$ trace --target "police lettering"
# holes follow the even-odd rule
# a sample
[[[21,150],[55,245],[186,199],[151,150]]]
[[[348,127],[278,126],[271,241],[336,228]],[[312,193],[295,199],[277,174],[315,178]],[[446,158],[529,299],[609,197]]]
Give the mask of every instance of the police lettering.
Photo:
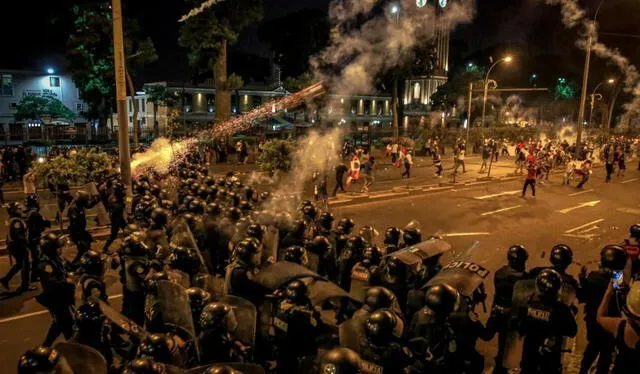
[[[467,270],[476,274],[484,279],[489,275],[489,271],[483,267],[477,264],[469,262],[457,261],[453,261],[445,266],[443,269],[454,269],[458,268]]]
[[[274,324],[276,327],[284,332],[287,332],[288,330],[288,324],[280,319],[276,317],[274,319]]]
[[[364,281],[368,281],[370,277],[370,275],[368,272],[364,271],[358,271],[354,270],[352,273],[352,278],[355,279]]]
[[[382,367],[371,362],[365,360],[361,360],[361,368],[360,368],[363,373],[370,374],[383,374],[383,369]]]
[[[550,313],[549,311],[533,308],[529,307],[531,308],[528,308],[528,316],[533,318],[534,319],[543,321],[548,322],[550,321]]]

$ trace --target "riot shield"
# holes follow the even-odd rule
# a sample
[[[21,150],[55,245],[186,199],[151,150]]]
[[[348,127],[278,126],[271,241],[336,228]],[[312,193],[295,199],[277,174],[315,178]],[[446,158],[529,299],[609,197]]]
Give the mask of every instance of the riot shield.
[[[277,261],[279,258],[278,256],[279,232],[276,228],[272,226],[268,226],[264,234],[263,240],[262,253],[262,264],[268,263],[270,257],[273,261]]]
[[[505,343],[505,349],[503,359],[503,366],[508,369],[515,369],[519,368],[522,355],[524,340],[514,323],[509,323],[509,329],[507,332]],[[535,279],[529,279],[516,282],[513,293],[512,302],[512,308],[509,318],[514,321],[518,316],[519,311],[527,307],[529,301],[536,291],[535,283]]]
[[[350,319],[342,323],[339,327],[339,345],[350,349],[360,354],[360,345],[362,341],[365,337],[364,325],[366,316],[355,316]]]
[[[451,244],[441,239],[433,238],[410,247],[392,253],[385,257],[395,257],[407,265],[414,268],[418,266],[426,260],[435,256],[439,256],[446,252],[450,251],[452,247]]]
[[[200,270],[206,271],[206,264],[202,254],[190,228],[186,221],[184,219],[174,220],[175,224],[172,228],[170,243],[173,246],[179,246],[193,249],[197,254],[199,258],[201,265],[202,269]]]
[[[101,311],[110,322],[114,324],[120,328],[126,333],[137,338],[139,340],[143,340],[148,334],[148,332],[140,326],[119,312],[114,309],[107,303],[97,298],[91,297],[91,301],[98,303]]]
[[[173,282],[164,280],[159,280],[156,284],[156,298],[154,307],[160,315],[161,321],[166,332],[174,332],[186,341],[184,342],[195,341],[196,337],[193,319],[187,294],[185,288]]]
[[[303,278],[324,279],[320,275],[301,265],[289,262],[275,262],[257,272],[253,280],[257,283],[265,287],[270,290],[275,290],[287,283],[296,279]]]
[[[320,260],[320,256],[317,254],[313,252],[307,250],[306,253],[307,263],[304,265],[312,271],[317,273],[318,271]]]
[[[366,290],[370,285],[371,272],[370,269],[364,266],[360,262],[353,267],[351,274],[351,283],[349,293],[351,297],[360,302],[364,302]]]
[[[491,272],[479,264],[468,260],[464,259],[451,262],[443,267],[441,271],[434,276],[423,288],[439,284],[446,284],[456,289],[464,296],[471,298],[476,289],[482,286]]]
[[[224,282],[224,278],[214,276],[210,274],[206,273],[199,273],[194,277],[192,286],[201,288],[211,294],[213,300],[219,300],[223,296]]]
[[[212,365],[206,366],[201,366],[194,368],[190,369],[185,373],[190,374],[204,374],[206,371],[208,369],[215,366],[226,366],[243,374],[265,374],[265,370],[260,366],[255,364],[243,363],[237,363],[217,363]]]
[[[322,304],[326,301],[332,299],[348,299],[359,305],[361,304],[340,287],[333,283],[322,279],[315,279],[308,286],[308,295],[311,303],[314,307]]]
[[[54,349],[58,351],[64,357],[74,373],[108,374],[108,370],[107,363],[102,354],[93,348],[83,344],[60,342],[55,345]]]
[[[256,307],[249,301],[237,296],[227,295],[220,299],[220,302],[227,304],[232,307],[237,321],[239,322],[236,331],[233,333],[234,337],[244,345],[251,347],[251,349],[255,349],[257,315]]]

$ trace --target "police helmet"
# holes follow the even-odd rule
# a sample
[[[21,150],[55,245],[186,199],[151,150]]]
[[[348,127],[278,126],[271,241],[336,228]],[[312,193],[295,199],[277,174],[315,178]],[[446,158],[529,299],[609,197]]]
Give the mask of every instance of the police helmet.
[[[213,177],[209,176],[206,176],[204,180],[204,184],[208,186],[214,186],[216,183],[215,179]]]
[[[241,211],[245,213],[250,212],[253,208],[249,201],[245,200],[241,200],[238,205],[238,207]]]
[[[40,346],[27,351],[19,358],[18,365],[18,374],[44,374],[49,373],[53,374],[64,373],[62,374],[72,373],[72,371],[60,353],[55,349],[48,347]]]
[[[231,306],[222,302],[214,302],[206,305],[202,310],[200,314],[199,323],[200,327],[204,330],[212,329],[217,330],[223,329],[230,332],[235,330],[237,327],[237,322]]]
[[[297,304],[303,303],[307,301],[307,287],[301,280],[295,280],[289,283],[288,283],[285,290],[285,294],[287,298]]]
[[[320,373],[327,374],[356,374],[360,373],[361,360],[358,354],[354,351],[350,349],[342,347],[337,347],[329,351],[321,358],[320,365]]]
[[[132,256],[145,256],[148,252],[149,248],[146,244],[142,239],[142,232],[134,232],[123,239],[121,246],[121,250],[125,255]]]
[[[193,314],[199,315],[203,308],[208,304],[209,304],[212,298],[211,294],[203,289],[198,287],[192,287],[186,290],[189,301],[190,307]]]
[[[190,192],[195,195],[197,193],[201,186],[198,182],[193,182],[189,187]]]
[[[362,255],[367,244],[365,240],[362,236],[353,236],[348,239],[346,244],[346,248],[351,250],[352,254],[360,255],[361,256]]]
[[[213,202],[212,202],[208,204],[207,205],[205,209],[206,214],[210,216],[217,216],[221,213],[221,209],[219,205],[217,203]]]
[[[407,246],[411,246],[420,243],[422,240],[422,236],[420,230],[416,227],[412,227],[410,228],[406,228],[403,232],[403,240],[405,245]]]
[[[145,280],[146,288],[147,292],[154,293],[156,290],[157,282],[162,280],[167,281],[170,279],[168,273],[164,271],[160,271],[158,272],[154,272],[150,277]]]
[[[236,244],[234,249],[234,253],[239,259],[248,264],[252,263],[253,256],[259,251],[259,244],[255,240],[245,239]]]
[[[256,239],[261,242],[263,238],[266,230],[264,226],[257,224],[250,224],[247,229],[247,235]]]
[[[34,209],[39,211],[40,207],[38,196],[35,194],[31,194],[24,198],[25,202],[24,203],[26,209],[29,210]]]
[[[50,232],[42,237],[40,241],[40,250],[45,254],[49,256],[56,255],[59,249],[62,248],[65,242],[65,238],[59,236],[52,232]]]
[[[439,284],[428,287],[425,291],[425,305],[435,313],[439,318],[446,318],[457,309],[460,299],[460,295],[458,291],[452,287],[446,284]]]
[[[157,362],[167,364],[171,363],[172,352],[175,347],[175,343],[170,336],[160,333],[154,333],[145,337],[140,344],[139,349],[138,357],[148,357]]]
[[[510,266],[514,268],[520,268],[524,266],[528,258],[528,253],[524,246],[520,245],[512,245],[508,250],[507,255],[507,259]]]
[[[382,287],[377,286],[375,287],[371,287],[366,290],[364,302],[366,309],[371,312],[384,308],[390,308],[396,296],[388,288]]]
[[[164,364],[156,362],[150,358],[144,357],[146,358],[139,358],[135,359],[129,363],[127,365],[121,374],[163,374],[166,372],[166,368]]]
[[[95,276],[102,276],[105,270],[104,264],[104,260],[101,254],[94,250],[90,250],[83,254],[80,260],[80,269],[82,273]]]
[[[634,224],[630,227],[629,232],[631,237],[635,239],[640,240],[640,224]]]
[[[550,257],[550,261],[553,266],[557,269],[563,271],[572,263],[573,257],[572,249],[568,246],[563,244],[558,244],[553,247],[551,251]]]
[[[192,274],[198,272],[199,259],[197,253],[193,249],[181,246],[174,246],[171,253],[169,257],[169,265],[172,269],[176,269],[184,272],[188,274]]]
[[[628,255],[626,251],[621,246],[615,245],[607,245],[601,250],[600,255],[600,260],[602,268],[608,269],[614,271],[620,271],[624,269],[626,265]]]
[[[331,243],[325,236],[319,235],[316,236],[310,241],[306,243],[306,248],[310,251],[319,255],[322,256],[326,255],[332,248]]]
[[[95,332],[102,327],[102,325],[105,319],[105,316],[102,312],[98,303],[93,301],[90,301],[80,306],[79,306],[75,313],[75,323],[78,330],[86,332]]]
[[[397,322],[397,318],[394,314],[387,310],[378,310],[370,315],[365,322],[365,334],[368,341],[374,345],[384,345],[388,344],[392,341],[394,332]]]
[[[79,190],[76,192],[75,199],[76,205],[80,207],[84,207],[89,204],[90,197],[89,193],[83,190]]]
[[[200,187],[197,192],[197,196],[202,199],[207,199],[207,198],[209,194],[209,187],[204,186],[200,186]]]
[[[153,223],[156,227],[164,227],[168,222],[169,217],[169,213],[164,208],[158,207],[153,210],[151,214],[151,219]]]
[[[196,214],[200,214],[204,213],[205,207],[205,202],[200,199],[196,198],[190,202],[188,208],[191,213]]]
[[[332,213],[328,212],[325,212],[321,213],[318,219],[319,226],[326,230],[330,230],[335,219],[334,215]]]
[[[305,265],[308,261],[306,251],[303,247],[299,246],[290,246],[286,248],[283,256],[283,260],[286,261],[296,263],[301,265]]]
[[[544,296],[551,297],[557,297],[562,285],[562,278],[560,274],[555,270],[547,268],[541,271],[536,278],[536,287],[539,292]]]
[[[175,213],[177,209],[177,205],[171,200],[162,200],[159,205],[170,213]]]
[[[352,231],[355,226],[355,222],[350,218],[343,218],[338,221],[338,222],[336,226],[338,230],[341,234],[349,235]]]
[[[381,261],[382,257],[382,252],[378,247],[377,245],[370,245],[365,248],[363,255],[363,260],[373,265],[379,265]]]
[[[230,207],[227,211],[227,215],[233,222],[238,221],[241,217],[242,216],[241,212],[238,208],[234,207]]]
[[[12,202],[7,205],[7,212],[10,217],[21,217],[22,215],[23,208],[21,204],[17,202]]]
[[[232,191],[233,192],[228,192],[228,194],[227,195],[233,207],[239,207],[240,203],[240,198],[236,193]]]
[[[398,246],[401,238],[402,236],[402,231],[396,227],[395,226],[391,226],[385,231],[384,242],[384,244],[392,244],[390,245]]]
[[[317,215],[317,210],[314,205],[307,205],[302,208],[302,213],[305,218],[309,220],[315,220],[315,219]]]

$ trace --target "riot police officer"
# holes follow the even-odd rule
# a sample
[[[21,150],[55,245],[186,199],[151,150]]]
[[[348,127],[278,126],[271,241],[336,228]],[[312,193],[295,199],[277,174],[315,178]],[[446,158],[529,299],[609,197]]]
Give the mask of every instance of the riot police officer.
[[[116,183],[113,188],[113,191],[108,198],[106,206],[111,223],[110,234],[109,238],[106,240],[103,248],[103,252],[108,252],[110,245],[114,242],[118,235],[118,233],[126,227],[127,223],[125,216],[126,210],[125,196],[126,194],[126,187],[120,183]]]
[[[608,374],[615,343],[612,336],[599,325],[596,320],[597,311],[611,280],[614,271],[622,271],[625,267],[628,257],[624,248],[616,245],[607,245],[600,251],[600,269],[590,272],[587,276],[584,266],[580,276],[580,282],[585,298],[584,312],[587,331],[587,345],[584,352],[581,364],[580,374],[586,374],[597,357],[596,374]],[[608,315],[618,315],[620,311],[617,304],[611,303],[609,307]]]
[[[363,255],[363,259],[352,267],[351,276],[351,284],[350,293],[355,297],[364,295],[365,289],[370,286],[372,278],[377,279],[379,270],[378,266],[380,263],[382,257],[382,253],[376,245],[368,245],[365,249]]]
[[[81,276],[79,283],[82,293],[82,298],[84,302],[88,301],[89,297],[92,297],[107,301],[106,285],[104,281],[104,277],[105,267],[103,258],[99,253],[93,250],[89,250],[80,258],[79,272]]]
[[[557,272],[562,276],[562,281],[568,285],[573,287],[579,300],[582,300],[582,293],[578,281],[571,275],[566,272],[567,269],[573,261],[573,252],[569,246],[562,244],[558,244],[553,247],[549,256],[551,264],[551,268]],[[535,277],[546,267],[536,267],[530,271],[530,277]]]
[[[408,225],[403,231],[403,237],[404,247],[414,246],[422,241],[422,235],[419,228],[411,225]]]
[[[264,288],[252,280],[260,262],[260,255],[257,242],[253,239],[245,239],[237,244],[234,250],[235,259],[227,268],[225,279],[225,293],[238,296],[250,301],[258,305],[265,292]]]
[[[51,227],[51,223],[40,212],[40,205],[36,195],[30,195],[25,198],[25,206],[27,210],[26,220],[27,230],[28,246],[31,257],[31,282],[37,282],[37,271],[40,254],[39,255],[38,245],[42,234],[47,228]]]
[[[347,243],[349,236],[352,232],[355,225],[354,221],[350,218],[341,218],[338,222],[329,239],[335,251],[336,259],[339,259]]]
[[[201,288],[197,287],[192,287],[187,290],[187,295],[189,299],[189,303],[192,314],[193,320],[195,322],[196,334],[198,334],[200,330],[200,327],[198,323],[203,308],[211,302],[212,298],[211,294]]]
[[[27,235],[27,226],[22,217],[22,208],[19,203],[12,203],[8,209],[10,217],[8,224],[7,247],[10,255],[15,259],[15,263],[9,270],[5,276],[0,279],[0,283],[8,290],[11,279],[19,272],[21,272],[21,283],[18,292],[25,292],[30,290],[29,263],[29,245]]]
[[[62,332],[67,340],[72,337],[73,330],[73,317],[71,313],[71,308],[75,302],[75,282],[68,276],[64,261],[61,256],[60,252],[63,242],[56,234],[49,233],[40,240],[40,248],[42,253],[38,268],[40,280],[43,292],[35,298],[41,305],[48,309],[52,316],[53,320],[42,346],[49,347]]]
[[[365,323],[365,339],[362,341],[360,349],[362,360],[367,361],[362,363],[366,372],[403,373],[414,365],[415,361],[412,353],[408,348],[401,345],[394,333],[398,317],[389,311],[385,310],[381,310],[375,312],[368,317]]]
[[[241,345],[236,342],[232,334],[239,326],[232,308],[227,304],[220,302],[214,302],[205,306],[200,314],[199,323],[201,331],[198,337],[198,343],[200,354],[200,359],[202,364],[207,364],[215,362],[231,362],[241,357]]]
[[[298,246],[291,246],[286,248],[283,255],[283,261],[292,262],[301,265],[305,266],[307,263],[307,254],[305,248]]]
[[[193,284],[194,277],[197,275],[201,268],[201,263],[196,252],[193,249],[180,246],[174,246],[168,260],[170,269],[184,273],[183,277],[186,277],[186,283]]]
[[[407,276],[408,272],[407,266],[400,260],[396,257],[388,257],[386,261],[382,264],[376,273],[378,275],[372,279],[372,284],[381,286],[386,288],[393,292],[396,295],[399,305],[403,307],[407,304],[407,297],[409,289]]]
[[[327,352],[320,360],[320,369],[319,373],[348,374],[360,374],[361,362],[359,355],[354,351],[350,349],[341,347],[337,347]]]
[[[305,284],[299,280],[294,280],[286,286],[284,298],[277,307],[274,319],[277,369],[278,373],[286,373],[307,372],[311,357],[315,357],[317,353],[316,334],[315,332],[320,322],[319,314],[312,308],[307,295],[308,290]]]
[[[562,276],[554,269],[543,269],[535,279],[536,292],[525,305],[518,305],[518,324],[520,333],[524,336],[524,344],[521,364],[522,374],[541,373],[560,373],[562,369],[561,358],[563,338],[576,336],[577,326],[575,317],[569,307],[558,300],[559,293],[563,282]]]
[[[305,242],[305,236],[307,229],[307,224],[304,220],[300,219],[293,222],[289,232],[286,234],[281,242],[281,247],[298,246],[304,246]]]
[[[185,363],[185,356],[179,347],[179,343],[183,344],[180,338],[171,334],[153,333],[145,337],[140,344],[138,353],[138,357],[143,358],[149,358],[158,363],[173,365],[179,367],[183,366]]]
[[[120,276],[123,287],[122,313],[139,325],[143,325],[145,317],[144,314],[145,301],[144,292],[144,281],[151,268],[151,262],[145,257],[148,253],[148,247],[143,241],[138,233],[135,232],[125,238],[120,249],[120,253],[122,260],[120,267]]]
[[[327,237],[331,234],[333,222],[334,222],[335,218],[333,214],[329,212],[324,212],[320,214],[320,215],[317,221],[318,226],[317,227],[317,235],[321,235]]]
[[[319,234],[306,243],[306,249],[318,257],[318,264],[317,269],[313,269],[311,270],[317,270],[317,274],[325,276],[330,279],[335,279],[337,274],[335,255],[333,248],[328,238]]]
[[[402,231],[394,226],[390,226],[385,232],[384,238],[383,242],[386,249],[386,255],[397,251],[400,245],[400,241],[402,237]]]
[[[41,346],[29,350],[20,357],[18,363],[18,374],[72,374],[73,372],[70,366],[59,352],[51,348],[43,346]]]
[[[150,248],[156,252],[156,258],[161,259],[166,259],[169,255],[169,242],[166,227],[169,222],[170,216],[169,212],[164,208],[158,207],[153,210],[150,217],[151,220],[151,224],[146,236]]]
[[[507,260],[508,264],[497,270],[494,276],[495,293],[494,302],[488,324],[488,329],[498,333],[498,352],[495,358],[494,374],[506,373],[506,369],[502,366],[505,346],[507,325],[512,304],[513,290],[516,282],[527,278],[526,267],[526,262],[528,258],[528,251],[521,245],[513,245],[508,249],[507,256]]]
[[[167,370],[164,364],[155,362],[153,359],[146,357],[144,358],[138,358],[128,363],[125,368],[122,372],[122,374],[165,374]]]
[[[383,287],[374,286],[367,289],[365,295],[364,300],[364,304],[361,309],[354,313],[354,317],[362,315],[369,315],[377,310],[385,308],[386,309],[391,308],[396,300],[395,299],[395,295],[389,290]]]
[[[349,291],[351,287],[351,271],[355,265],[362,260],[366,243],[364,239],[360,236],[355,236],[348,239],[345,249],[343,251],[340,255],[338,265],[339,272],[338,273],[338,285],[346,291]]]
[[[110,331],[105,324],[105,317],[97,303],[93,301],[89,301],[78,308],[75,314],[76,331],[70,342],[87,345],[95,349],[103,355],[109,365],[113,364],[113,352],[110,339]]]
[[[86,209],[92,208],[94,206],[100,201],[98,196],[91,197],[87,192],[81,190],[76,193],[75,198],[70,205],[68,209],[69,228],[68,228],[70,237],[72,241],[77,247],[77,253],[72,263],[77,263],[83,254],[90,249],[92,239],[91,235],[87,230]]]

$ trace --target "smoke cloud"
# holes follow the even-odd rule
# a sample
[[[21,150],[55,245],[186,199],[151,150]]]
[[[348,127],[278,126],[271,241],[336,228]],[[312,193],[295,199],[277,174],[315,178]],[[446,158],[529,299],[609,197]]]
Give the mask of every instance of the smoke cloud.
[[[310,61],[316,79],[321,80],[334,92],[342,94],[371,92],[374,87],[376,75],[399,65],[406,59],[409,51],[414,47],[425,44],[433,38],[439,30],[451,30],[458,24],[471,22],[475,12],[474,0],[463,0],[449,3],[445,9],[436,17],[436,7],[433,3],[418,9],[414,0],[401,0],[398,4],[397,12],[392,14],[391,9],[380,9],[377,0],[335,0],[330,7],[330,18],[332,26],[329,46]]]

